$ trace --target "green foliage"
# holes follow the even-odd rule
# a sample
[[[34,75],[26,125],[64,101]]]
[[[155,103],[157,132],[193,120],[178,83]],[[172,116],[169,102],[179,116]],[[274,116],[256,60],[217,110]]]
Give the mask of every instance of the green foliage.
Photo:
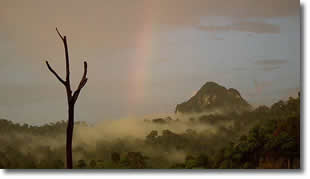
[[[168,118],[161,120],[149,121],[157,125],[161,125],[162,130],[153,130],[143,139],[121,138],[110,141],[97,141],[95,150],[88,149],[83,145],[74,145],[73,151],[75,156],[80,156],[74,160],[74,168],[128,168],[132,169],[157,168],[193,169],[202,168],[208,169],[213,168],[299,168],[300,154],[300,102],[299,98],[291,98],[287,101],[280,101],[269,107],[261,106],[253,110],[241,114],[233,113],[226,115],[205,115],[185,121],[188,128],[178,133],[169,127],[181,121]],[[56,146],[46,143],[44,139],[49,138],[65,139],[66,124],[64,121],[38,126],[16,124],[8,120],[0,119],[0,168],[65,168],[65,144]],[[193,126],[205,126],[216,128],[216,133],[209,130],[194,130]],[[87,123],[77,123],[76,126],[81,125],[87,126]]]

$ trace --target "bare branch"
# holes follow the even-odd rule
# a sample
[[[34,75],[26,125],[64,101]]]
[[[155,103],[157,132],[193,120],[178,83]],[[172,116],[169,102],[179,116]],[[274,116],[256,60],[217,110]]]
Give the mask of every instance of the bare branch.
[[[66,86],[66,82],[54,71],[56,70],[52,70],[54,69],[50,66],[48,61],[46,61],[47,66],[48,68],[56,77],[62,84]]]
[[[62,40],[65,50],[65,54],[66,66],[66,79],[67,87],[69,90],[70,91],[71,91],[70,80],[70,67],[69,56],[68,49],[67,40],[66,36],[62,36],[57,27],[56,26],[56,30],[59,36]]]
[[[71,91],[70,80],[70,64],[69,55],[67,41],[66,36],[64,36],[63,40],[65,51],[66,67],[66,82],[70,85],[68,86]]]
[[[76,99],[77,99],[82,88],[84,87],[88,80],[87,75],[87,63],[88,62],[84,61],[84,72],[81,80],[77,89],[74,93],[73,96],[73,100],[76,101]]]
[[[83,87],[85,84],[87,80],[87,63],[88,62],[84,61],[84,72],[82,78],[76,91],[82,88],[83,88]]]
[[[86,84],[88,79],[87,78],[83,80],[82,83],[80,83],[79,87],[74,93],[72,97],[72,101],[71,102],[75,103],[82,89],[85,85]]]
[[[63,42],[64,40],[64,38],[60,33],[57,28],[56,26],[56,30],[59,36],[62,40]]]

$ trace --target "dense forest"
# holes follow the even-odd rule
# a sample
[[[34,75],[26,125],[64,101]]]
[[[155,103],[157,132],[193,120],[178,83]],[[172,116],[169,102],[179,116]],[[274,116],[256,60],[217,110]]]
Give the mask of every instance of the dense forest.
[[[98,169],[104,168],[137,169],[149,168],[154,169],[164,168],[183,169],[255,169],[300,168],[300,96],[295,98],[290,97],[284,101],[279,101],[270,106],[251,107],[240,95],[238,91],[224,88],[214,83],[207,83],[188,101],[177,106],[175,114],[167,117],[150,119],[104,120],[100,123],[90,125],[85,122],[76,122],[74,131],[73,144],[73,150],[74,168],[83,169],[93,168]],[[0,168],[65,168],[65,145],[66,121],[61,121],[40,126],[14,123],[10,120],[0,119]],[[223,110],[219,107],[226,106]]]

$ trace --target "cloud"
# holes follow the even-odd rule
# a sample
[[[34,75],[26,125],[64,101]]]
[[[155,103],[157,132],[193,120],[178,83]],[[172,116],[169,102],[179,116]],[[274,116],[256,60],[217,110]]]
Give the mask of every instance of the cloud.
[[[299,14],[299,9],[300,5],[298,0],[233,0],[229,1],[225,0],[190,0],[192,1],[184,0],[155,0],[147,2],[143,5],[148,7],[161,22],[173,22],[177,23],[182,22],[182,23],[192,21],[198,17],[207,16],[224,16],[245,18],[258,17],[266,18],[290,16]],[[142,2],[135,1],[139,4]]]
[[[276,59],[268,59],[264,60],[258,60],[254,63],[259,66],[259,69],[263,70],[265,72],[269,72],[280,69],[281,65],[288,63],[288,60]]]
[[[259,60],[255,61],[256,66],[257,65],[259,69],[265,72],[269,72],[280,69],[281,65],[284,64],[288,63],[288,60],[274,59],[268,59],[264,60]],[[234,71],[245,71],[250,70],[249,68],[245,67],[235,67],[231,69]]]
[[[256,63],[257,65],[268,66],[280,65],[288,63],[288,60],[278,59],[267,59],[265,60],[257,60]]]
[[[262,70],[266,72],[270,72],[275,70],[280,69],[280,66],[265,66],[267,67],[263,67]]]
[[[215,32],[226,31],[233,31],[246,32],[250,32],[254,33],[261,34],[267,33],[274,34],[280,33],[280,27],[277,25],[262,22],[246,21],[242,21],[244,22],[240,22],[227,25],[223,25],[207,26],[203,26],[199,25],[198,28],[199,30]]]
[[[165,30],[182,26],[196,26],[200,24],[201,20],[206,17],[225,17],[241,19],[250,18],[266,18],[294,16],[299,15],[299,0],[235,0],[231,1],[223,0],[151,0],[147,1],[135,0],[128,1],[118,0],[105,0],[107,1],[94,0],[90,3],[86,1],[79,0],[71,1],[73,0],[64,1],[56,0],[46,3],[42,3],[37,0],[28,0],[26,4],[16,0],[2,0],[0,4],[0,10],[1,14],[0,23],[3,28],[1,35],[9,39],[13,42],[17,42],[17,47],[21,47],[22,53],[29,54],[37,54],[45,57],[48,52],[55,55],[55,25],[66,35],[70,38],[70,47],[73,49],[83,49],[90,48],[87,53],[92,54],[94,49],[106,49],[105,53],[109,53],[121,48],[130,48],[136,45],[136,40],[140,38],[141,34],[145,31],[149,33],[160,30]],[[237,24],[238,27],[232,27],[244,31],[271,32],[276,33],[279,29],[271,25],[255,24]],[[257,26],[263,26],[255,30]],[[32,43],[31,48],[28,42]]]

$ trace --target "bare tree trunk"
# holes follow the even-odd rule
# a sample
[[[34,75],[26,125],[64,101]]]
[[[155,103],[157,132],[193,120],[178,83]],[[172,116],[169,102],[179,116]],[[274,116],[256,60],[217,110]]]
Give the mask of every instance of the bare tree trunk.
[[[67,168],[71,169],[73,168],[72,150],[72,140],[73,136],[74,122],[74,104],[69,104],[68,115],[67,135],[66,142],[66,148],[67,164]]]
[[[57,28],[56,29],[56,30],[63,42],[65,50],[66,68],[66,80],[63,80],[53,69],[46,60],[47,67],[65,87],[66,88],[68,107],[68,120],[67,129],[66,134],[67,132],[66,145],[66,158],[67,162],[66,162],[68,170],[73,168],[72,145],[73,134],[74,124],[74,107],[81,90],[85,85],[86,84],[88,79],[87,76],[87,63],[88,62],[84,61],[84,73],[78,87],[72,96],[72,93],[70,81],[70,63],[69,58],[67,41],[66,36],[62,36],[59,32]]]

